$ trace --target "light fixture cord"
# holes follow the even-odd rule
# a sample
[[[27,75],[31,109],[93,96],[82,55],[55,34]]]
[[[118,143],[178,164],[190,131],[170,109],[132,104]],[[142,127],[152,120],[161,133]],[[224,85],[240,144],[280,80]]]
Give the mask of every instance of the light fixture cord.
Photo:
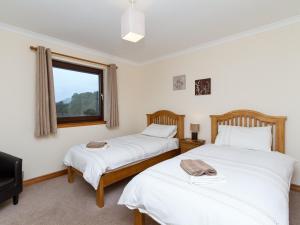
[[[134,7],[135,0],[130,0],[132,10]]]

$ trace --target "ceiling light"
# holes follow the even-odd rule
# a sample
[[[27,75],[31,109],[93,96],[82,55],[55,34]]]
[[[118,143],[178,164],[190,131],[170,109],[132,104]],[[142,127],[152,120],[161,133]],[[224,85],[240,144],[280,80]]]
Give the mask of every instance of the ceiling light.
[[[134,7],[135,0],[130,0],[131,5],[125,12],[122,16],[121,21],[121,35],[122,39],[132,42],[137,42],[144,38],[145,34],[145,17],[143,13],[136,10]]]

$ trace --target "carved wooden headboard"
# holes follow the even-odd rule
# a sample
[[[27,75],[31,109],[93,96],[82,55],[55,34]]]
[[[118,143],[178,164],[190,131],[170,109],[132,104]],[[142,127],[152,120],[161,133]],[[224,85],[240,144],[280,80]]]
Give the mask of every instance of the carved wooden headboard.
[[[153,123],[157,124],[170,125],[177,125],[177,132],[176,137],[180,139],[183,139],[184,137],[184,119],[185,115],[179,115],[174,113],[170,111],[165,110],[161,110],[151,114],[147,114],[147,125],[149,125]]]
[[[272,126],[272,149],[283,153],[285,152],[285,122],[287,118],[284,116],[274,116],[266,115],[262,113],[250,110],[236,110],[220,115],[211,115],[211,142],[214,143],[218,132],[218,125],[227,125],[247,127],[253,127]]]

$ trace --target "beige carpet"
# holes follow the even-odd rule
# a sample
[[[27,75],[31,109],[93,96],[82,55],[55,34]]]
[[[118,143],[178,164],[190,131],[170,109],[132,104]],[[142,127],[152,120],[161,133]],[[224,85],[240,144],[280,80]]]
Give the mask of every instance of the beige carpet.
[[[10,200],[0,205],[0,224],[3,225],[86,225],[133,225],[132,212],[124,207],[116,205],[119,197],[126,182],[119,183],[106,189],[106,207],[100,210],[95,204],[95,191],[81,179],[77,177],[74,184],[68,184],[65,176],[25,188],[20,197],[19,205],[13,206]],[[300,225],[300,193],[291,193],[290,212],[291,221],[290,225]],[[146,225],[155,225],[157,224],[147,217]]]

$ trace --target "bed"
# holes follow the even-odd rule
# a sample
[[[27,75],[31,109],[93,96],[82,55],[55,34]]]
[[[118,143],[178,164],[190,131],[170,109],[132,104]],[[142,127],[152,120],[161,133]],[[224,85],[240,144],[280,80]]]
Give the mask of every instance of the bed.
[[[160,162],[171,158],[179,154],[180,150],[178,146],[178,139],[183,138],[184,134],[184,115],[179,115],[167,110],[162,110],[151,114],[147,114],[147,125],[155,124],[168,125],[177,125],[177,130],[175,138],[162,138],[154,137],[138,134],[109,139],[107,143],[111,146],[108,149],[94,152],[89,152],[84,150],[86,145],[81,145],[73,146],[68,152],[65,157],[64,162],[68,169],[68,182],[73,183],[75,174],[82,176],[87,182],[93,186],[96,191],[96,203],[100,208],[104,207],[104,188],[119,181],[132,176]]]
[[[284,154],[285,148],[285,125],[286,117],[276,117],[249,110],[239,110],[219,115],[211,115],[211,138],[212,144],[202,146],[151,167],[141,173],[131,180],[125,188],[118,203],[134,211],[134,225],[144,225],[146,213],[160,224],[185,225],[197,225],[201,224],[210,225],[226,225],[231,224],[256,225],[289,225],[289,219],[289,189],[295,160]],[[272,142],[270,151],[264,151],[252,150],[229,146],[221,146],[214,144],[220,125],[227,125],[243,127],[267,127],[271,129]],[[211,183],[191,184],[191,177],[180,168],[179,164],[182,159],[201,159],[213,166],[225,179],[221,182]]]

